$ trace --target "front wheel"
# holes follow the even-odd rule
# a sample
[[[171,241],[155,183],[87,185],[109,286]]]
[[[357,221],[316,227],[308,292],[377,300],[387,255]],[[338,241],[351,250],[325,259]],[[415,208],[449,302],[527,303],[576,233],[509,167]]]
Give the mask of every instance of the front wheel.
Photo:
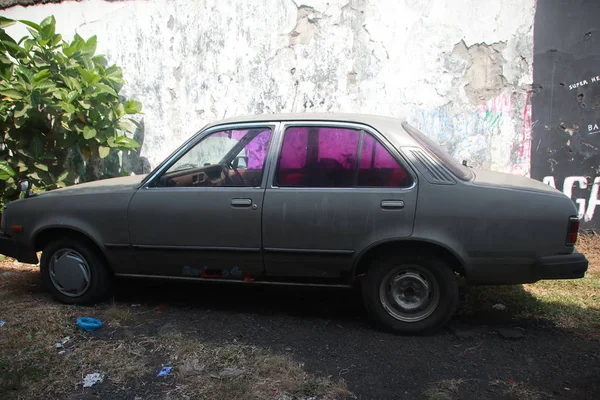
[[[98,250],[85,241],[75,238],[66,237],[51,242],[44,247],[40,265],[42,281],[53,296],[60,301],[67,304],[90,304],[102,299],[108,295],[110,287],[109,274],[108,269],[103,258],[98,254]]]
[[[392,256],[375,261],[368,270],[362,286],[363,298],[366,308],[375,321],[387,328],[399,333],[412,334],[422,334],[431,333],[442,327],[452,316],[456,308],[459,296],[457,279],[451,268],[443,261],[434,257],[414,255]]]

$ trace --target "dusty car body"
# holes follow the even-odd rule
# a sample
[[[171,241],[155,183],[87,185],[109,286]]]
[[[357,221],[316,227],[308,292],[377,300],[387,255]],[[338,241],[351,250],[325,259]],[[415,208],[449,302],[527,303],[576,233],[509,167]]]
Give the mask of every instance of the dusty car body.
[[[38,263],[36,252],[42,250],[41,277],[54,297],[66,303],[91,303],[106,297],[113,277],[238,281],[248,283],[341,286],[361,285],[365,306],[376,321],[398,332],[417,333],[431,332],[442,326],[454,312],[458,297],[457,275],[472,284],[520,284],[546,279],[583,278],[589,262],[573,248],[580,228],[574,203],[560,191],[532,179],[469,168],[455,161],[437,145],[403,120],[369,115],[323,114],[277,114],[234,118],[210,124],[186,142],[150,174],[102,180],[40,194],[8,204],[3,214],[0,252],[26,263]]]

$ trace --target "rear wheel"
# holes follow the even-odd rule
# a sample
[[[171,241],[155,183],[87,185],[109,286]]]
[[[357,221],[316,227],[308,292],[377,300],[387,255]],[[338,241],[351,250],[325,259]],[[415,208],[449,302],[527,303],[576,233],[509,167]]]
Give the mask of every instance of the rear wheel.
[[[44,247],[41,260],[41,277],[46,287],[55,298],[64,303],[71,304],[90,304],[102,299],[108,295],[110,287],[109,272],[103,258],[93,246],[82,240],[67,237],[52,241]]]
[[[368,270],[362,286],[363,298],[367,309],[376,322],[385,327],[399,333],[414,334],[422,334],[431,333],[442,327],[452,316],[456,308],[458,300],[458,283],[455,274],[447,264],[438,258],[416,255],[392,256],[376,260]]]

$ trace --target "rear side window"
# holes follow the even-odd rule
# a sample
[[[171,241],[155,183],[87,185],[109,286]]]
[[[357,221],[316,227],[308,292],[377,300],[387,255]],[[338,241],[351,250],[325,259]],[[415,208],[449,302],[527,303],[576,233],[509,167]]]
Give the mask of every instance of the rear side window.
[[[312,127],[291,127],[286,129],[275,179],[277,185],[283,187],[331,187],[335,188],[352,187],[404,187],[410,185],[411,179],[407,172],[377,140],[362,130],[344,128],[310,126]]]
[[[387,150],[383,145],[372,136],[365,133],[362,144],[358,175],[357,186],[364,187],[405,187],[411,185],[411,179],[407,172]]]

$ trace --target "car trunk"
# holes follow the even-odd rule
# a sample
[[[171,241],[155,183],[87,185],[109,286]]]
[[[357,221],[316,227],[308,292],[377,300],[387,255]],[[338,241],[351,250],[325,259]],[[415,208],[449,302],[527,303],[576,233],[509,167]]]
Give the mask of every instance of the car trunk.
[[[475,169],[473,169],[475,176],[472,182],[476,185],[481,186],[495,186],[515,189],[548,193],[549,194],[562,195],[562,193],[556,189],[542,182],[532,179],[526,177],[497,172]]]

